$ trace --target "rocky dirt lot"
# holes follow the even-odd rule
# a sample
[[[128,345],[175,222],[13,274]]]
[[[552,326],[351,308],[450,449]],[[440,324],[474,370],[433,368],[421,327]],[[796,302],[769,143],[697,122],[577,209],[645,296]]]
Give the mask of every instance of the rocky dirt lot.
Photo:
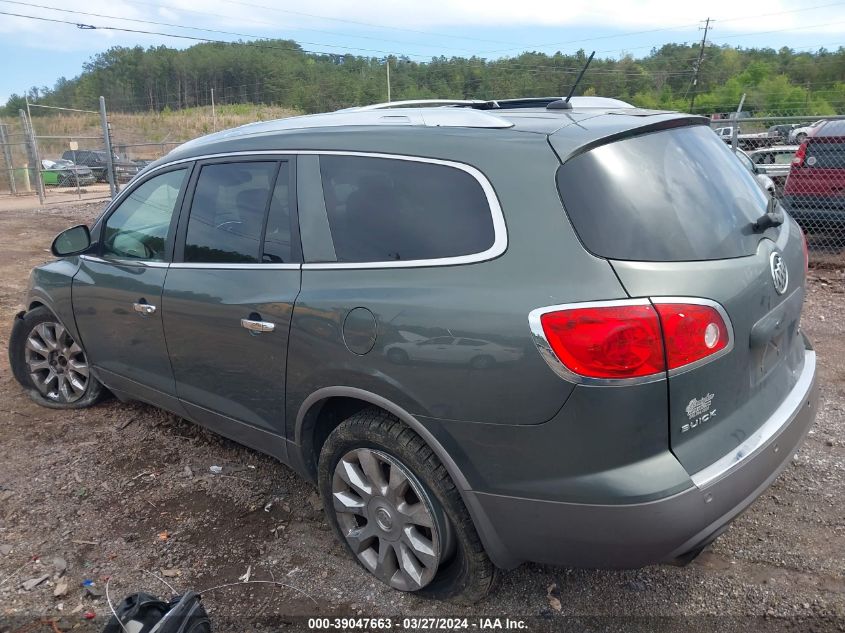
[[[29,269],[47,258],[52,235],[72,224],[92,220],[102,203],[27,210],[3,209],[0,223],[0,393],[0,631],[99,630],[109,610],[104,594],[106,582],[113,601],[139,589],[169,595],[165,581],[179,591],[236,582],[247,574],[252,580],[275,580],[285,586],[251,584],[204,593],[204,601],[219,632],[306,627],[305,615],[417,615],[525,617],[530,630],[578,625],[579,630],[845,630],[845,315],[845,278],[841,269],[812,270],[804,326],[819,351],[822,390],[819,418],[804,447],[776,483],[713,545],[688,567],[656,566],[634,571],[589,571],[530,565],[503,574],[497,591],[484,603],[471,607],[433,603],[391,591],[365,575],[332,537],[313,488],[277,462],[146,405],[109,401],[90,410],[62,412],[37,407],[14,381],[4,356],[13,314],[21,308]]]

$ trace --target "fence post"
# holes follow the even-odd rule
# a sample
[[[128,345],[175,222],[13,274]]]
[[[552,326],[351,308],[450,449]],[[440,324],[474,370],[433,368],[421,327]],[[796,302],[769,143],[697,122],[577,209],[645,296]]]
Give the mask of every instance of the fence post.
[[[118,192],[118,188],[114,171],[113,156],[110,133],[106,111],[105,100],[103,96],[99,97],[99,106],[101,122],[102,127],[107,158],[108,178],[110,187],[111,197],[114,198]]]
[[[7,125],[0,122],[0,144],[2,144],[4,161],[8,172],[9,184],[11,195],[17,195],[11,151],[9,144],[7,131],[6,129]]]
[[[32,167],[35,177],[36,190],[38,194],[40,204],[44,204],[45,200],[44,186],[41,176],[41,171],[35,141],[33,129],[24,109],[20,109],[19,112],[22,125],[26,140],[27,150],[30,164]]]
[[[743,93],[737,109],[733,117],[732,136],[731,143],[733,152],[736,153],[738,146],[739,123],[739,119],[744,103],[746,97],[746,93]]]

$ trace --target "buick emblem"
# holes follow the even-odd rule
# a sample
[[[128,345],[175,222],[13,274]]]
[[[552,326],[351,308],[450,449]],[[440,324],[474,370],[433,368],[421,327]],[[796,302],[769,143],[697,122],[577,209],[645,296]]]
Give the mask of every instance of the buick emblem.
[[[788,271],[782,256],[779,252],[775,251],[770,255],[770,265],[773,282],[776,292],[781,295],[785,293],[788,285]]]

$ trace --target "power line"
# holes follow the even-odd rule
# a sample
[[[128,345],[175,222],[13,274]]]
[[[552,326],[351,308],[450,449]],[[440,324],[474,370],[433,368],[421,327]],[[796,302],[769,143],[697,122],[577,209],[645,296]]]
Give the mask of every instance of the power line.
[[[498,52],[507,52],[521,49],[526,50],[532,48],[544,48],[608,39],[618,38],[651,33],[681,30],[701,24],[699,22],[692,24],[686,24],[660,28],[625,32],[554,43],[540,44],[482,52],[486,54]],[[845,2],[839,1],[815,6],[741,17],[731,17],[712,21],[726,22],[743,21],[809,11],[843,5]],[[799,27],[802,28],[812,28],[825,25],[815,25],[810,27]],[[781,32],[779,31],[768,31],[764,33]],[[651,46],[635,47],[636,48],[648,48]],[[616,52],[607,50],[597,52]],[[787,31],[792,29],[781,29]]]
[[[129,18],[75,10],[63,9],[39,4],[23,2],[16,0],[0,0],[0,2],[52,10],[60,12],[99,18],[119,20],[172,28],[188,29],[197,31],[251,38],[258,40],[270,38],[260,35],[227,31],[198,27],[194,27],[135,18]],[[429,58],[431,56],[419,54],[398,53],[394,51],[328,44],[322,43],[302,41],[302,43],[311,46],[326,46],[335,48],[401,56]],[[161,35],[186,39],[200,39],[204,41],[220,41],[204,38],[191,38],[175,34],[160,33],[105,26],[84,25],[67,22],[70,24],[74,24],[79,28],[95,30],[100,29],[116,30],[136,33]],[[28,17],[34,19],[42,19],[57,22],[62,21],[17,14],[7,13],[19,17]],[[339,52],[309,51],[324,54],[337,55]]]
[[[222,0],[223,2],[264,9],[321,20],[350,24],[388,30],[412,33],[445,38],[503,44],[514,44],[513,42],[462,35],[448,34],[416,29],[381,24],[370,22],[314,14],[264,5],[260,5],[232,0]],[[147,6],[160,7],[183,11],[187,10],[177,6],[144,2],[140,0],[124,0]]]

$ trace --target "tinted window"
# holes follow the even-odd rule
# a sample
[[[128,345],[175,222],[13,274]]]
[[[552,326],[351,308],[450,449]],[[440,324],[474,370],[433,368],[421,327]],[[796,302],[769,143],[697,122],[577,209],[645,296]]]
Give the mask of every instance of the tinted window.
[[[186,169],[179,169],[153,177],[134,189],[108,218],[105,222],[103,255],[126,259],[139,259],[155,261],[162,261],[165,257],[165,245],[178,196],[186,173]]]
[[[274,178],[279,166],[277,162],[238,162],[203,166],[198,179],[192,202],[187,231],[184,258],[185,262],[226,263],[255,263],[261,260],[261,237]]]
[[[292,261],[291,228],[291,208],[290,171],[288,162],[283,162],[281,166],[275,185],[269,211],[264,243],[263,261],[273,263],[286,263]]]
[[[651,261],[679,261],[730,258],[754,253],[759,236],[747,230],[750,224],[766,211],[767,199],[754,178],[732,154],[731,150],[705,126],[695,126],[655,132],[603,145],[572,158],[559,168],[557,178],[561,199],[582,242],[594,254],[615,259]]]
[[[845,142],[827,142],[824,140],[812,140],[808,143],[805,158],[805,164],[810,167],[815,168],[838,169],[845,169]]]
[[[464,171],[448,166],[402,160],[349,156],[320,156],[320,162],[323,186],[331,232],[338,260],[342,262],[366,262],[431,259],[467,255],[486,251],[494,244],[494,228],[490,209],[484,192],[477,180]]]

